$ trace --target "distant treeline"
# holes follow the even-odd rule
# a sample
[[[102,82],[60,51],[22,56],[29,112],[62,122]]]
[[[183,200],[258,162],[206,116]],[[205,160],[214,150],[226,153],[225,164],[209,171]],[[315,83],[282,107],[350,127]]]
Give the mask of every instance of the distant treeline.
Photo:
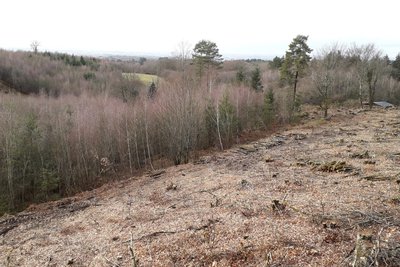
[[[71,94],[77,96],[83,94],[96,95],[106,93],[120,98],[122,90],[129,91],[133,93],[141,89],[144,85],[137,81],[128,83],[122,76],[127,67],[117,63],[105,61],[90,57],[77,56],[59,53],[54,53],[46,52],[42,53],[22,52],[13,52],[0,50],[0,81],[14,91],[24,94],[43,94],[54,97]],[[134,65],[132,66],[129,71],[135,71]]]
[[[89,57],[70,55],[65,53],[49,52],[46,51],[41,54],[48,57],[52,60],[57,60],[62,61],[67,65],[76,66],[74,67],[85,66],[90,66],[91,69],[97,71],[99,68],[99,60],[94,57]]]

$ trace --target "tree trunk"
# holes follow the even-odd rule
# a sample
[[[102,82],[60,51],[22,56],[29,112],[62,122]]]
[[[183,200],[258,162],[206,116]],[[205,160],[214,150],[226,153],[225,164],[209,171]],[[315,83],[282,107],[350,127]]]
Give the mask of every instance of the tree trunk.
[[[298,71],[296,71],[295,76],[294,82],[293,95],[293,103],[292,101],[293,107],[293,111],[295,110],[296,100],[297,87],[298,77],[298,73],[299,75]]]
[[[224,150],[221,136],[220,129],[220,119],[219,108],[219,104],[217,104],[216,113],[216,120],[217,132],[220,145],[220,147],[222,151]]]
[[[6,154],[7,176],[7,182],[9,194],[9,208],[12,212],[15,208],[15,196],[14,192],[13,175],[13,168],[11,156],[11,141],[7,136],[6,139],[6,150],[5,148]]]
[[[325,80],[326,82],[324,88],[325,86],[324,93],[324,118],[327,118],[328,117],[329,101],[329,87],[328,83],[329,84],[328,80],[329,80],[327,76],[326,76]]]
[[[208,64],[207,66],[206,71],[207,76],[206,79],[207,79],[206,81],[206,85],[209,92],[210,97],[211,96],[212,90],[212,85],[211,68]]]
[[[373,106],[373,90],[372,85],[369,85],[369,99],[368,103],[369,105],[369,109],[371,110]]]
[[[374,100],[375,100],[375,92],[376,90],[377,76],[374,81],[372,82],[374,83],[369,84],[369,108],[372,109]]]
[[[363,108],[362,97],[362,81],[359,81],[359,95],[360,107]]]
[[[151,153],[149,139],[147,117],[147,99],[145,102],[145,116],[144,120],[145,126],[145,134],[147,150],[148,155],[149,159],[149,163],[152,170],[154,170],[154,168],[152,164]]]
[[[7,169],[8,169],[7,173],[7,177],[9,192],[9,204],[10,210],[14,210],[15,206],[14,202],[15,198],[14,189],[13,180],[12,171],[12,167],[10,162],[8,162],[8,166]]]
[[[132,163],[131,147],[130,144],[130,135],[129,131],[128,126],[127,116],[125,116],[125,120],[126,136],[127,148],[128,152],[128,156],[129,164],[130,174],[133,174]]]
[[[82,140],[81,133],[81,129],[82,129],[80,124],[78,120],[78,154],[80,151],[80,156],[81,156],[84,169],[86,175],[86,179],[89,180],[90,178],[90,176],[86,159],[85,153],[86,151],[84,142]]]

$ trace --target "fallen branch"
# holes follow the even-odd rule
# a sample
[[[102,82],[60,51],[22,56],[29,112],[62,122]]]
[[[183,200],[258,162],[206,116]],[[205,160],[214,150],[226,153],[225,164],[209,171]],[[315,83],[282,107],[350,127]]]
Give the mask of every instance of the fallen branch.
[[[122,265],[119,265],[119,264],[112,261],[107,258],[108,257],[103,256],[103,257],[106,261],[107,263],[114,267],[119,267]]]
[[[209,219],[207,224],[199,226],[199,227],[190,226],[186,229],[184,229],[173,231],[158,231],[148,234],[147,234],[135,239],[133,239],[133,235],[130,240],[127,240],[122,243],[125,243],[142,240],[144,239],[156,237],[162,235],[168,235],[180,233],[190,230],[193,231],[198,231],[203,230],[208,228],[212,225],[221,221],[218,219]]]
[[[71,213],[74,212],[86,209],[87,208],[92,205],[89,203],[79,203],[75,205],[72,205],[66,209]]]
[[[369,151],[364,151],[366,152],[355,153],[351,155],[351,158],[358,159],[367,159],[371,158],[370,153],[369,155]]]
[[[162,169],[163,170],[159,170],[155,171],[149,173],[149,177],[154,178],[159,178],[162,174],[166,173],[166,171]]]
[[[18,226],[18,224],[13,224],[15,225],[11,225],[2,229],[0,229],[0,237],[1,235],[5,235],[5,234]]]
[[[133,241],[137,241],[145,239],[150,238],[156,237],[160,235],[166,235],[180,233],[185,231],[186,229],[185,230],[171,231],[159,231],[144,235],[138,238],[134,239],[127,240],[122,243],[127,243]]]
[[[139,265],[139,260],[137,259],[133,249],[133,235],[131,232],[131,238],[130,242],[129,249],[131,255],[132,267],[138,267]]]
[[[374,181],[386,181],[395,180],[395,177],[391,176],[387,176],[379,174],[375,174],[366,176],[360,178],[361,180]]]
[[[190,226],[186,229],[188,230],[197,231],[203,230],[208,228],[212,225],[221,221],[218,219],[209,219],[207,224],[199,226],[199,227]]]
[[[343,214],[339,217],[341,217],[345,220],[349,221],[353,221],[350,228],[353,228],[357,226],[364,227],[366,227],[372,225],[396,226],[400,226],[400,220],[395,216],[388,214],[381,213],[377,212],[374,212],[368,213],[357,210],[353,210],[346,214]]]

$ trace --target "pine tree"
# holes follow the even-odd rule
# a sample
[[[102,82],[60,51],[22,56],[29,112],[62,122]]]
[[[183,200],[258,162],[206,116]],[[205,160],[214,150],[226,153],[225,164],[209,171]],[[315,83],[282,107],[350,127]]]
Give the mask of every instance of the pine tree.
[[[236,80],[239,84],[243,84],[241,83],[245,82],[246,78],[246,74],[245,74],[243,66],[240,66],[237,72],[236,73]]]
[[[263,115],[264,123],[265,123],[267,127],[274,121],[275,111],[275,97],[273,91],[270,89],[267,94],[265,94],[264,98]]]
[[[288,82],[288,84],[293,86],[293,90],[292,111],[294,111],[297,101],[296,96],[297,86],[299,78],[303,76],[308,65],[311,59],[310,54],[312,51],[307,44],[308,36],[300,35],[296,36],[289,46],[289,50],[286,52],[284,61],[280,70],[281,75],[281,79],[282,79]]]
[[[156,86],[154,82],[154,80],[149,87],[148,92],[148,98],[152,98],[150,99],[154,98],[157,90]]]
[[[229,99],[229,94],[225,93],[218,106],[219,120],[218,120],[220,133],[222,136],[224,143],[229,145],[233,143],[234,138],[234,134],[238,132],[238,119],[236,116],[236,112],[235,108],[232,104]]]
[[[216,43],[206,40],[202,40],[196,44],[193,50],[192,59],[193,57],[193,62],[197,69],[197,74],[201,80],[203,76],[204,72],[206,72],[207,80],[207,87],[211,89],[211,85],[210,76],[212,69],[220,67],[223,62],[222,55],[219,54],[219,50]]]
[[[280,69],[282,66],[284,59],[284,57],[281,57],[275,56],[272,61],[271,60],[269,64],[271,68],[276,69]]]
[[[86,65],[86,61],[82,55],[80,58],[80,64],[84,66]]]
[[[394,61],[392,63],[392,72],[391,76],[397,80],[400,81],[400,52],[396,57]]]
[[[261,79],[261,73],[259,68],[258,66],[252,71],[251,80],[251,88],[255,90],[256,91],[260,91],[264,88],[263,87]]]

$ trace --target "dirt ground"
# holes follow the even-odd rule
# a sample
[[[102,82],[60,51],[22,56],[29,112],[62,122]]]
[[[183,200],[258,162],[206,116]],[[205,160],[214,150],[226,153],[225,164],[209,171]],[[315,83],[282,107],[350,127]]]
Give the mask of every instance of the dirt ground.
[[[351,111],[337,110],[330,120],[311,118],[301,125],[288,128],[263,139],[218,153],[204,156],[192,163],[170,168],[106,185],[93,191],[81,193],[75,197],[34,206],[14,216],[3,216],[0,220],[0,266],[132,266],[132,256],[139,261],[139,266],[349,266],[354,262],[355,254],[361,253],[356,240],[358,236],[370,242],[375,254],[373,258],[382,266],[384,261],[390,266],[400,266],[400,260],[393,251],[400,249],[400,110]],[[386,257],[377,254],[387,251]]]

